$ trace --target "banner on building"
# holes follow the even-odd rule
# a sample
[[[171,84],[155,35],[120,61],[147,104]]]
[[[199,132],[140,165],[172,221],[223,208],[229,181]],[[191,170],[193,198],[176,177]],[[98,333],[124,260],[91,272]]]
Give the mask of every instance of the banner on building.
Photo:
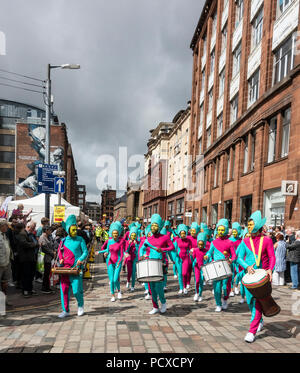
[[[60,223],[65,220],[65,205],[55,205],[54,208],[54,223]]]
[[[11,200],[12,202],[13,197],[11,196],[10,196],[6,198],[2,204],[0,210],[0,218],[7,218],[8,204]]]

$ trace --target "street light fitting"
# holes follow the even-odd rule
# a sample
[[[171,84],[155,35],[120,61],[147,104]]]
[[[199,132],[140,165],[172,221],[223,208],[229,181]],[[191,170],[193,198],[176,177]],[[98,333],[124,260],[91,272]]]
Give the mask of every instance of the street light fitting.
[[[62,67],[60,68],[65,69],[80,69],[80,65],[78,64],[64,64],[60,66]]]

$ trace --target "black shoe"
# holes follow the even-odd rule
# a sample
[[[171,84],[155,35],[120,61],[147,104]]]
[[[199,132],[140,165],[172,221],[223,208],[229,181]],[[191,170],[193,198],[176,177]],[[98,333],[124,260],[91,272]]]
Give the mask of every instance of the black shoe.
[[[26,299],[27,298],[31,297],[31,293],[27,291],[23,291],[23,295]]]
[[[53,294],[53,291],[51,290],[42,290],[42,293],[45,294]]]

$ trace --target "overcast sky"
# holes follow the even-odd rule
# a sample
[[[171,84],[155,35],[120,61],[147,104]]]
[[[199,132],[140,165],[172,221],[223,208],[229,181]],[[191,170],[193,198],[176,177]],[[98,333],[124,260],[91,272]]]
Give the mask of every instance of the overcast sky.
[[[149,137],[149,130],[156,127],[160,121],[171,121],[179,110],[185,109],[191,96],[192,70],[192,51],[189,46],[203,6],[204,0],[22,0],[1,0],[0,29],[6,36],[6,56],[0,56],[0,68],[45,79],[47,64],[79,63],[82,70],[52,70],[52,84],[54,99],[54,109],[60,120],[67,124],[69,141],[71,142],[80,184],[86,184],[88,200],[99,201],[100,191],[96,184],[96,179],[101,169],[96,167],[96,159],[106,153],[117,157],[119,146],[128,146],[128,157],[134,154],[144,154],[147,150],[146,144]],[[0,86],[0,98],[19,101],[43,107],[42,95]],[[0,72],[0,76],[6,76]]]

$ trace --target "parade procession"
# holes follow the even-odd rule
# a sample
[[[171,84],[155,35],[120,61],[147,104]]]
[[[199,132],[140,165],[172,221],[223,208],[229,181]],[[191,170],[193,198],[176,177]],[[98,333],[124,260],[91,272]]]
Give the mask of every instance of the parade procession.
[[[94,365],[100,368],[189,367],[202,368],[204,353],[214,362],[223,357],[221,369],[239,366],[237,360],[231,361],[231,354],[241,353],[241,366],[248,366],[244,354],[270,353],[300,353],[300,65],[300,0],[121,0],[73,1],[2,0],[0,34],[0,352],[5,359],[11,353],[53,353],[68,359],[68,354],[104,353]],[[117,354],[134,354],[128,362]],[[146,360],[135,359],[135,354],[147,354]],[[173,359],[167,354],[183,354]],[[249,368],[255,363],[249,356]]]

